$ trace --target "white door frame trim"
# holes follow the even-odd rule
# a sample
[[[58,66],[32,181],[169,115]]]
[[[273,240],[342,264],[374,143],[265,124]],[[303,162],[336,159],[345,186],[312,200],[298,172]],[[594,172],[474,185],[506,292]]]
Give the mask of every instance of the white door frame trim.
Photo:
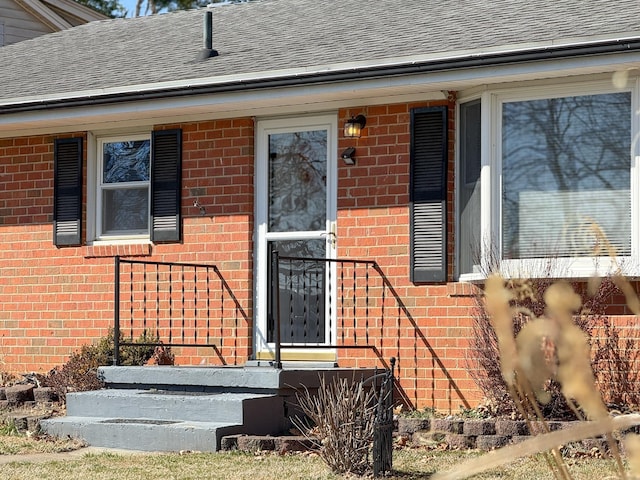
[[[338,121],[337,114],[325,114],[314,116],[305,116],[258,120],[256,124],[255,167],[254,188],[255,194],[254,269],[255,286],[254,291],[254,322],[253,349],[255,356],[261,352],[273,350],[273,344],[269,345],[266,338],[267,324],[267,297],[268,293],[267,262],[268,258],[267,245],[268,240],[276,240],[282,233],[267,233],[268,211],[268,188],[269,134],[315,129],[327,129],[327,213],[326,232],[336,232],[337,202]],[[329,235],[324,235],[330,248],[329,256],[335,257],[335,244]],[[304,231],[298,238],[310,238]],[[298,235],[286,233],[288,239]]]

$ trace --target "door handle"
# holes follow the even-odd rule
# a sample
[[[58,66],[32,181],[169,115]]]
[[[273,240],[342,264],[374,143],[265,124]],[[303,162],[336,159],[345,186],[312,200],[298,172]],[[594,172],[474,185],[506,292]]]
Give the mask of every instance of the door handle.
[[[337,241],[337,236],[335,232],[331,231],[330,232],[322,233],[321,236],[326,237],[328,242],[335,248]]]

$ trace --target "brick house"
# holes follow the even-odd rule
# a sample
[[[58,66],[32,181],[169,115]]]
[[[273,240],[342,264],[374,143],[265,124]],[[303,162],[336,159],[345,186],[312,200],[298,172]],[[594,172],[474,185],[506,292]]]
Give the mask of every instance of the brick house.
[[[319,2],[308,0],[262,0],[148,17],[95,22],[0,49],[0,369],[14,372],[45,371],[64,362],[72,351],[107,334],[117,311],[124,321],[145,319],[123,329],[134,338],[142,331],[174,332],[160,310],[183,324],[172,336],[178,363],[191,365],[273,361],[277,334],[281,336],[282,359],[370,368],[397,357],[400,387],[409,405],[450,410],[476,405],[481,398],[467,361],[475,287],[495,261],[505,273],[534,275],[543,260],[553,258],[556,277],[587,278],[597,266],[604,275],[612,259],[592,256],[593,238],[587,226],[592,219],[603,228],[631,276],[637,276],[639,225],[637,154],[640,47],[637,0],[548,2],[511,0],[456,2],[429,1]],[[220,283],[211,286],[190,269],[192,264],[215,265]],[[144,270],[125,269],[116,285],[116,259],[149,262]],[[278,300],[272,294],[273,250],[281,256]],[[320,267],[302,268],[293,258],[327,259]],[[185,292],[206,291],[208,300],[185,298]],[[350,120],[359,120],[360,136],[352,136]],[[175,339],[186,331],[193,345]],[[163,302],[182,289],[170,307]],[[175,264],[176,277],[162,269]],[[207,328],[195,326],[204,314]],[[122,284],[117,308],[113,296]],[[276,329],[273,311],[282,313]]]

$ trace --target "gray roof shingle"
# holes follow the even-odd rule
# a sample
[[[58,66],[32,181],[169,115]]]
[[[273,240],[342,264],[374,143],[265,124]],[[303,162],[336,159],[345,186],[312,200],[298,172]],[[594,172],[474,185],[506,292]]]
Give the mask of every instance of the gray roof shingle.
[[[202,61],[195,60],[202,46],[203,10],[183,11],[147,17],[98,21],[16,44],[0,49],[0,104],[43,95],[73,96],[73,92],[84,92],[118,88],[134,91],[141,85],[174,82],[183,85],[203,79],[258,77],[274,71],[313,71],[371,65],[412,57],[447,57],[459,52],[498,50],[512,50],[524,45],[540,45],[600,39],[639,37],[640,0],[260,0],[213,8],[213,43],[220,56]]]

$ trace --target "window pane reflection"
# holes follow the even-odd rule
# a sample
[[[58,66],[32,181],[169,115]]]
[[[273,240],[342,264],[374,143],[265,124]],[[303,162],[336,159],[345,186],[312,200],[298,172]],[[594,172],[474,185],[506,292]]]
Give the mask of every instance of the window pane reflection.
[[[504,103],[502,113],[502,249],[504,258],[564,257],[577,256],[606,255],[607,251],[598,251],[598,247],[604,247],[597,231],[602,230],[619,255],[629,255],[631,242],[630,229],[631,208],[630,199],[631,98],[628,92],[611,94],[578,96]]]
[[[268,215],[269,231],[274,232],[309,231],[323,230],[325,226],[326,212],[327,148],[327,130],[309,131],[269,135],[269,211]]]
[[[142,140],[140,141],[135,141],[113,142],[105,143],[103,149],[103,183],[111,183],[149,181],[150,155],[150,140]]]

